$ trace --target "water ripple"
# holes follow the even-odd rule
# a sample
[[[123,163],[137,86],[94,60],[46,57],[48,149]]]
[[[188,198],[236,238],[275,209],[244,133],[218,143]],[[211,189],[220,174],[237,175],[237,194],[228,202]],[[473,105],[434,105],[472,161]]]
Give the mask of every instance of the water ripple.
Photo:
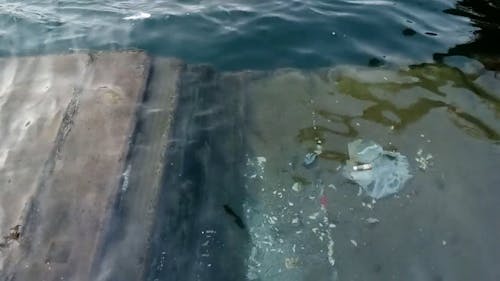
[[[383,64],[430,61],[434,53],[443,52],[457,44],[469,41],[475,29],[467,18],[446,14],[441,11],[453,7],[455,2],[440,0],[421,2],[416,0],[394,1],[379,0],[375,1],[360,0],[248,1],[195,0],[189,1],[144,0],[136,1],[85,1],[81,0],[47,1],[33,1],[7,1],[0,5],[0,55],[5,56],[25,54],[64,52],[74,49],[101,49],[142,48],[156,55],[176,56],[191,62],[205,62],[212,63],[223,69],[289,67],[315,67],[343,63],[366,64],[375,59]]]

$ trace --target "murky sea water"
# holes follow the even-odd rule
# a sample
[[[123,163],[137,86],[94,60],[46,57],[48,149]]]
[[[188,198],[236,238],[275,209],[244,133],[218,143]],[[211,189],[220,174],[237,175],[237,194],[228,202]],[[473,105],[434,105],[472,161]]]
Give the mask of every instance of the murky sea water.
[[[496,1],[403,0],[399,1],[352,0],[258,1],[9,1],[0,2],[0,57],[80,52],[84,50],[113,50],[140,49],[155,57],[176,57],[190,64],[181,75],[179,102],[172,131],[175,148],[167,156],[174,164],[158,194],[160,205],[153,221],[153,231],[146,254],[136,263],[145,264],[144,280],[361,280],[431,280],[500,280],[497,264],[500,259],[500,221],[497,217],[500,207],[500,78],[500,7]],[[400,153],[408,158],[411,177],[396,194],[380,199],[371,198],[355,183],[343,175],[348,156],[347,144],[357,139],[373,140],[386,150]],[[104,248],[96,280],[128,280],[131,269],[113,265],[119,255],[126,255],[127,240],[118,235]],[[138,128],[151,135],[156,136],[152,128]],[[154,101],[145,101],[144,108],[155,107]]]

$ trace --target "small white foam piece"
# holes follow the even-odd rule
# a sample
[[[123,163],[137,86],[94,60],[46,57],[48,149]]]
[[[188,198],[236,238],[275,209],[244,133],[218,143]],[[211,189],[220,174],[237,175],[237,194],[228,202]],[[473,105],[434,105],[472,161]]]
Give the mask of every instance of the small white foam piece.
[[[122,18],[125,20],[135,20],[146,19],[151,17],[151,15],[150,13],[142,12],[142,11],[130,16],[129,16]]]

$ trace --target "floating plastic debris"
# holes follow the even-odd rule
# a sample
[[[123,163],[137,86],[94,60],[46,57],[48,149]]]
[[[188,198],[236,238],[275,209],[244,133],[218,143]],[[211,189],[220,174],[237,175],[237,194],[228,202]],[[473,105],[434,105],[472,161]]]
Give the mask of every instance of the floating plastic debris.
[[[328,260],[331,266],[335,266],[335,259],[333,257],[334,251],[333,246],[334,248],[334,241],[331,239],[329,239],[327,247],[328,253],[327,252]]]
[[[308,217],[308,218],[312,220],[316,220],[320,214],[321,213],[317,212],[313,214]]]
[[[314,152],[310,152],[312,153],[307,153],[304,159],[304,166],[307,168],[311,167],[313,165],[317,158],[318,154]]]
[[[359,246],[358,245],[356,241],[354,240],[350,240],[351,244],[355,247]]]
[[[328,198],[324,193],[322,196],[321,194],[320,200],[320,204],[322,208],[326,208],[328,204]]]
[[[381,146],[376,143],[372,141],[358,139],[348,144],[348,151],[350,159],[355,162],[362,164],[368,164],[373,162],[377,158],[384,152]]]
[[[319,144],[317,144],[315,149],[314,152],[317,156],[318,155],[322,154],[322,146]]]
[[[415,160],[418,164],[418,166],[421,170],[425,171],[431,164],[432,166],[432,162],[430,161],[433,157],[431,154],[423,155],[423,150],[421,149],[420,148],[417,152],[417,156],[415,159]]]
[[[247,159],[247,164],[246,162],[247,169],[247,173],[244,175],[252,179],[257,178],[263,179],[264,175],[265,165],[267,161],[265,157],[259,156],[258,157],[250,158]]]
[[[370,203],[366,203],[362,202],[361,205],[364,207],[371,209],[373,209],[373,207]]]
[[[373,168],[371,164],[363,164],[361,165],[353,166],[353,170],[356,171],[360,171],[371,170]]]
[[[290,258],[285,258],[285,266],[287,269],[291,269],[296,268],[298,267],[299,259],[298,257],[288,257]]]
[[[371,218],[367,218],[366,221],[368,224],[376,224],[380,222],[380,220],[376,218],[370,217]]]
[[[296,192],[300,192],[302,189],[302,187],[300,183],[299,182],[295,182],[292,186],[292,190]]]
[[[281,185],[268,187],[264,193],[260,193],[255,197],[263,200],[250,200],[244,204],[245,221],[251,241],[252,249],[247,261],[247,280],[274,280],[278,281],[295,280],[308,280],[306,276],[310,270],[311,260],[317,266],[327,269],[330,276],[336,273],[335,265],[333,232],[336,226],[329,219],[327,210],[324,206],[326,202],[326,185],[319,181],[305,184],[306,180],[296,179],[290,181],[287,188]],[[257,159],[252,156],[248,166],[260,171]],[[256,172],[250,169],[247,173],[248,178]],[[278,199],[279,193],[283,193],[283,199]],[[305,188],[308,184],[312,184],[312,188]],[[330,279],[319,278],[323,280],[332,280]],[[307,199],[311,197],[311,202]]]
[[[395,152],[384,151],[381,146],[372,141],[361,140],[357,140],[348,144],[348,149],[350,160],[348,160],[344,169],[344,176],[355,182],[370,196],[377,199],[393,194],[401,190],[406,182],[411,176],[409,172],[409,166],[407,158],[399,153]]]

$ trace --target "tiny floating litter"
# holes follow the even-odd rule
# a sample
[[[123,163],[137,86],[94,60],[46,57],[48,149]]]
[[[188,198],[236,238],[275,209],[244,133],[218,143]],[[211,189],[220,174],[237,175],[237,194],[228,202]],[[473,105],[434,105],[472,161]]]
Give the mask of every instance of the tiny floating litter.
[[[307,153],[304,159],[304,161],[303,163],[306,168],[308,168],[312,166],[316,160],[317,156],[319,155],[314,152],[310,152],[312,153]]]

